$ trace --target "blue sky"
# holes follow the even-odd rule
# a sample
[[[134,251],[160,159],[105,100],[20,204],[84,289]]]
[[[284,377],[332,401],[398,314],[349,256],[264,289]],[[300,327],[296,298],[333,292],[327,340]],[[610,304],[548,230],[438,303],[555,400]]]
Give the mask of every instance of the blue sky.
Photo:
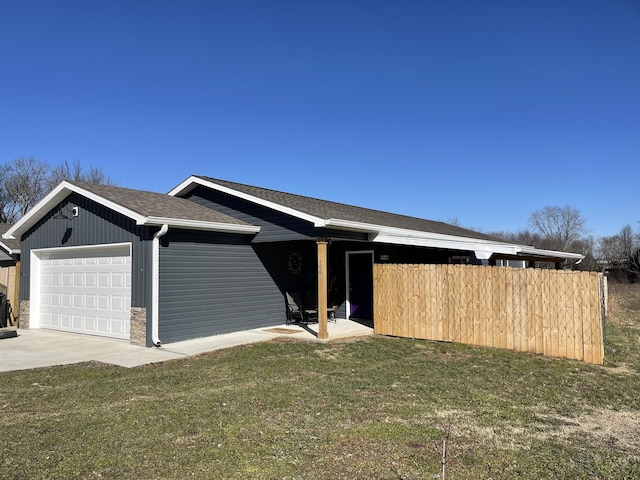
[[[122,186],[166,192],[193,173],[442,221],[458,220],[461,225],[488,231],[525,229],[530,213],[547,205],[571,205],[582,211],[594,236],[615,234],[626,224],[639,227],[640,113],[640,4],[637,0],[435,1],[322,0],[277,1],[0,0],[0,163],[21,156],[33,156],[56,165],[66,160],[99,167]]]

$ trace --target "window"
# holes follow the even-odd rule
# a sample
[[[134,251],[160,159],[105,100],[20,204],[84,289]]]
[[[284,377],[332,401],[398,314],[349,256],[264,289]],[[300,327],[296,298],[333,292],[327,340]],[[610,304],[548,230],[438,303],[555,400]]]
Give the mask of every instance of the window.
[[[497,259],[496,262],[496,266],[502,266],[520,268],[525,268],[526,264],[525,265],[525,260],[515,260]]]
[[[469,264],[470,262],[470,257],[468,256],[453,256],[449,257],[449,263],[452,264]]]

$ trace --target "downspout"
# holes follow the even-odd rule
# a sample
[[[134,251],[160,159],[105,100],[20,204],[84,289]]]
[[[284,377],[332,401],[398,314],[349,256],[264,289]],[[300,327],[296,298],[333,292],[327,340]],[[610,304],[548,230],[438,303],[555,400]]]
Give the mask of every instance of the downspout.
[[[160,237],[166,234],[169,228],[168,224],[163,224],[158,232],[154,234],[152,245],[152,297],[151,301],[152,305],[152,330],[151,334],[152,338],[152,342],[155,347],[160,347],[161,343],[159,339],[158,331],[159,317],[159,261]]]

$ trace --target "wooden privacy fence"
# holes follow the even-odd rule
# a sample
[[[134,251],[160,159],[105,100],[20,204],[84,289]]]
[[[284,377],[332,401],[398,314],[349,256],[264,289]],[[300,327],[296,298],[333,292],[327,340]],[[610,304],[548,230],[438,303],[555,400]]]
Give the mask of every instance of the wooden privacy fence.
[[[6,296],[7,299],[12,308],[12,319],[18,317],[19,297],[20,262],[13,266],[0,267],[0,293]]]
[[[374,330],[377,334],[455,342],[521,351],[580,360],[602,365],[604,354],[603,336],[604,286],[601,274],[594,272],[585,272],[460,265],[422,265],[376,264],[374,268]]]

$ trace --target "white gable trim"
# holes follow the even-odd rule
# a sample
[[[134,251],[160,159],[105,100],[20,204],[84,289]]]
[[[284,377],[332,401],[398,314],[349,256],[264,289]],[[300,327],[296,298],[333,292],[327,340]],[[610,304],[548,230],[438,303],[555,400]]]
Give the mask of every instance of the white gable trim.
[[[528,255],[578,260],[585,257],[579,254],[537,249],[531,247],[489,240],[426,232],[333,218],[325,219],[308,214],[295,209],[242,192],[196,176],[191,176],[170,191],[169,195],[176,196],[186,194],[199,185],[237,197],[248,201],[313,223],[314,227],[323,227],[364,233],[368,233],[370,241],[378,243],[388,243],[402,245],[419,246],[466,251],[473,251],[478,259],[489,259],[493,254],[514,255]]]
[[[172,196],[177,196],[185,194],[194,189],[196,185],[202,186],[240,198],[251,202],[313,223],[315,227],[326,227],[324,219],[300,211],[283,205],[278,203],[272,202],[219,184],[212,181],[205,180],[196,176],[191,176],[173,189],[168,194]]]
[[[88,191],[82,188],[65,181],[63,181],[30,210],[3,235],[3,238],[14,238],[19,239],[20,235],[36,224],[40,219],[56,205],[65,199],[70,193],[74,192],[82,195],[130,218],[134,219],[138,224],[144,220],[143,216]]]
[[[6,232],[1,237],[8,239],[19,239],[21,235],[34,225],[58,204],[68,197],[70,193],[77,193],[93,201],[134,220],[137,225],[159,225],[168,224],[172,227],[238,233],[256,233],[260,231],[260,227],[249,225],[238,225],[215,222],[188,220],[177,218],[166,218],[145,216],[85,189],[65,181],[63,181],[39,202]]]

